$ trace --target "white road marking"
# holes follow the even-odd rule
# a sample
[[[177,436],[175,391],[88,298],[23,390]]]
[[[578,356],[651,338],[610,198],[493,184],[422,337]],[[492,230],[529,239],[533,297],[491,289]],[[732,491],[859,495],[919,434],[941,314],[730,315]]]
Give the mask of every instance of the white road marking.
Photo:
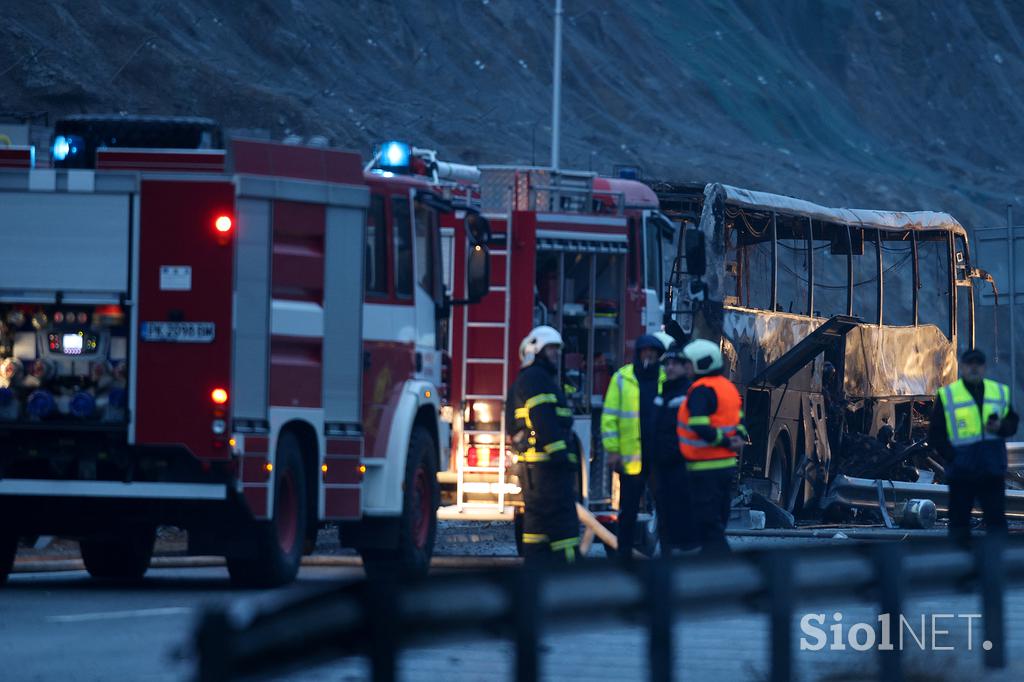
[[[68,623],[135,618],[181,615],[190,614],[194,610],[190,607],[165,607],[161,608],[121,611],[89,613],[52,616],[46,618],[46,622],[57,623]]]

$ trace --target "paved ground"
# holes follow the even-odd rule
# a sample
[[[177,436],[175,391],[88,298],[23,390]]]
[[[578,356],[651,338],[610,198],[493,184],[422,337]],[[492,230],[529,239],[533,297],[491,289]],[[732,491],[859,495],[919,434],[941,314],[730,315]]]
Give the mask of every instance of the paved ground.
[[[15,574],[0,595],[0,681],[187,680],[192,670],[187,647],[193,622],[206,604],[249,598],[260,593],[231,590],[224,567],[151,570],[143,584],[127,587],[95,585],[83,571]],[[676,630],[675,653],[679,679],[767,680],[768,629],[764,616],[751,615],[690,619],[683,614]],[[545,636],[544,679],[615,680],[645,679],[645,632],[637,626],[623,626],[596,632],[555,632]],[[1024,651],[1024,590],[1011,593],[1007,608],[1011,668],[988,676],[981,667],[981,627],[973,621],[971,651],[967,650],[967,620],[949,617],[938,622],[937,645],[956,647],[953,651],[921,651],[909,634],[905,635],[908,669],[922,679],[1020,680],[1024,666],[1013,659],[1013,652]],[[511,679],[512,652],[510,645],[494,642],[453,642],[405,653],[400,664],[400,679],[414,681]],[[846,650],[798,652],[799,680],[870,680],[876,654]],[[921,613],[929,619],[926,645],[931,645],[931,614],[971,614],[979,612],[976,596],[958,596],[953,598],[910,601],[905,613],[919,632]],[[447,526],[441,549],[452,555],[461,543],[468,554],[474,545],[494,542],[507,551],[506,529]],[[278,679],[323,681],[368,679],[367,663],[355,660],[331,664]],[[299,588],[362,575],[356,562],[346,560],[341,566],[306,566],[300,574]],[[827,615],[823,629],[832,624],[832,612],[841,610],[844,624],[875,621],[874,610],[862,606],[827,604],[816,610]],[[767,543],[819,542],[823,540],[742,540],[745,546]],[[795,620],[794,632],[799,645],[802,609]]]

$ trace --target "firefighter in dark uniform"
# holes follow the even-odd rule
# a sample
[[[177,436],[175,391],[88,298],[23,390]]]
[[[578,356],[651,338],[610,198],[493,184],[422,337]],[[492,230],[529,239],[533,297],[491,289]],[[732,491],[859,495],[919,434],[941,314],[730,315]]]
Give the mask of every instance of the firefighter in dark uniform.
[[[1019,418],[1011,406],[1009,387],[985,378],[986,360],[982,351],[971,349],[962,354],[960,365],[961,379],[939,390],[933,407],[927,441],[946,461],[945,469],[949,490],[949,536],[956,542],[966,546],[970,540],[970,520],[975,500],[981,504],[987,533],[1004,534],[1007,529],[1005,514],[1005,477],[1008,462],[1005,441],[1017,432]]]
[[[677,414],[694,379],[692,364],[683,354],[681,345],[671,343],[662,358],[666,378],[659,396],[655,399],[656,411],[657,444],[654,483],[659,535],[662,555],[669,556],[675,550],[686,552],[695,548],[688,478],[685,461],[680,455],[677,433]]]
[[[733,483],[737,472],[737,457],[746,442],[747,432],[742,423],[743,414],[740,394],[734,385],[723,375],[723,358],[718,344],[701,338],[688,344],[682,352],[691,361],[697,378],[688,390],[686,399],[679,408],[677,430],[680,451],[685,459],[690,485],[692,513],[696,538],[703,553],[717,553],[730,551],[724,534],[730,514]]]
[[[572,430],[572,414],[558,380],[558,361],[563,341],[558,331],[548,326],[540,326],[531,331],[520,345],[521,370],[511,389],[507,405],[506,421],[513,450],[517,452],[525,480],[521,481],[525,506],[523,521],[523,551],[528,562],[543,558],[572,564],[577,558],[579,540],[579,524],[576,509],[576,494],[575,485],[579,461]]]

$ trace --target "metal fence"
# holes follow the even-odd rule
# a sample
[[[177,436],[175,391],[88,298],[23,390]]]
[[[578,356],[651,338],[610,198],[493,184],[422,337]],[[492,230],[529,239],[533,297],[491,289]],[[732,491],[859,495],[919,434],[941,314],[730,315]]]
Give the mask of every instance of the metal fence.
[[[755,612],[769,615],[771,681],[792,680],[794,669],[793,615],[797,605],[810,602],[872,601],[897,620],[907,595],[944,594],[977,590],[981,595],[984,638],[994,645],[982,653],[987,668],[1005,667],[1004,584],[1024,580],[1024,543],[997,537],[980,539],[970,552],[933,540],[780,549],[704,559],[640,562],[635,572],[624,573],[608,562],[587,563],[567,570],[506,569],[439,575],[415,582],[357,580],[331,589],[290,593],[208,609],[197,628],[198,677],[201,682],[263,677],[338,658],[364,655],[370,659],[374,681],[394,681],[399,650],[414,645],[487,638],[512,640],[515,646],[515,680],[538,680],[540,665],[539,647],[542,630],[557,628],[587,629],[619,623],[643,624],[647,629],[650,679],[660,682],[672,679],[674,622],[704,613]],[[901,651],[879,651],[879,678],[888,682],[902,679]]]

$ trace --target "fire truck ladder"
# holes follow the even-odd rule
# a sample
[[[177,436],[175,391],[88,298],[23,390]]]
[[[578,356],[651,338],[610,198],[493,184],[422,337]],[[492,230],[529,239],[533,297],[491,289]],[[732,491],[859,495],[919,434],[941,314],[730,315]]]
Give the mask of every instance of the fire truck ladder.
[[[496,248],[491,248],[491,255],[505,258],[505,284],[491,287],[490,292],[503,294],[504,311],[503,322],[471,321],[468,308],[466,322],[463,328],[462,392],[467,406],[476,400],[485,400],[500,405],[499,430],[464,430],[459,445],[457,465],[456,508],[459,513],[468,516],[490,518],[511,518],[511,509],[506,507],[507,478],[505,401],[508,393],[508,375],[506,363],[510,361],[509,330],[510,301],[509,280],[511,271],[510,230],[506,230],[505,235],[495,234],[491,242]],[[471,365],[498,365],[501,369],[501,394],[467,394],[467,372]],[[502,342],[499,357],[470,357],[468,341],[469,329],[500,329]],[[493,450],[496,446],[498,454],[496,458],[489,457],[486,465],[469,466],[467,459],[468,450],[473,440],[479,442],[482,435],[492,442],[486,445]],[[493,485],[487,481],[466,481],[466,474],[484,474],[486,478],[493,474],[497,480]],[[489,494],[496,495],[494,502],[468,499],[470,495]]]

